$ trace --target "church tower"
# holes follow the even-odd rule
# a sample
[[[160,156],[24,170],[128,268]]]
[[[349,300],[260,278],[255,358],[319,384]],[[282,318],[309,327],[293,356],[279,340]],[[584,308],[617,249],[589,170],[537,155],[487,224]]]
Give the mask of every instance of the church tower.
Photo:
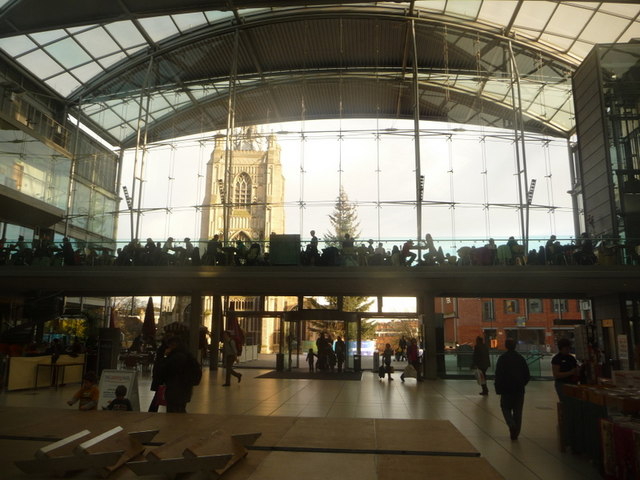
[[[245,127],[233,140],[230,151],[226,150],[226,136],[218,135],[215,139],[215,145],[206,169],[206,189],[203,201],[201,227],[201,241],[205,242],[217,234],[221,240],[225,240],[225,222],[227,226],[226,240],[230,242],[242,240],[247,247],[253,242],[260,242],[263,246],[272,233],[285,234],[284,193],[284,180],[280,158],[281,150],[274,135],[264,136],[257,133],[254,127]],[[240,317],[240,324],[245,333],[246,342],[240,362],[257,358],[257,353],[274,353],[279,351],[279,331],[281,327],[279,318],[254,318]],[[236,311],[287,310],[297,304],[297,298],[271,297],[263,300],[259,297],[229,297],[228,302]],[[204,297],[204,311],[209,313],[213,310],[211,297]],[[210,313],[205,315],[205,324],[212,324]],[[226,223],[224,202],[228,203]]]
[[[224,201],[228,201],[227,240],[231,241],[240,240],[246,242],[267,240],[271,233],[283,234],[285,229],[284,208],[284,180],[280,159],[281,147],[277,144],[275,135],[264,136],[257,134],[255,127],[245,127],[240,134],[233,139],[231,150],[227,151],[225,147],[225,136],[221,135],[216,136],[214,149],[207,164],[206,177],[206,190],[203,205],[201,228],[201,240],[205,242],[217,234],[225,240],[225,216]],[[227,182],[225,182],[225,169],[227,169]]]

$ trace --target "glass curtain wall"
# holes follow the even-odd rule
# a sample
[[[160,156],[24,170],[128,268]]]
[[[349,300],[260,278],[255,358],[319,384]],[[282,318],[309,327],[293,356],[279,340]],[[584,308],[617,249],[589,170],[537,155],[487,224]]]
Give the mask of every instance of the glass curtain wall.
[[[285,234],[300,234],[303,240],[309,240],[309,231],[313,229],[320,240],[333,229],[329,216],[334,213],[341,188],[357,213],[357,242],[382,242],[387,250],[410,239],[417,241],[413,131],[408,121],[374,121],[359,120],[306,122],[302,132],[298,123],[261,126],[257,129],[266,136],[274,132],[281,149],[281,159],[285,181]],[[461,246],[482,246],[493,236],[500,245],[510,236],[521,238],[518,195],[515,177],[513,143],[510,132],[478,127],[423,122],[421,126],[422,168],[424,183],[422,214],[423,231],[431,234],[444,253],[455,255]],[[140,238],[166,239],[199,238],[202,202],[206,186],[203,173],[213,150],[213,132],[200,138],[180,140],[167,144],[147,146],[142,199]],[[573,237],[573,213],[569,194],[570,182],[566,141],[532,135],[527,140],[531,178],[539,179],[530,210],[530,249],[543,245],[552,233],[567,242]],[[124,241],[130,238],[129,212],[123,198],[120,205],[119,240]],[[122,184],[127,186],[132,174],[134,152],[126,152]]]

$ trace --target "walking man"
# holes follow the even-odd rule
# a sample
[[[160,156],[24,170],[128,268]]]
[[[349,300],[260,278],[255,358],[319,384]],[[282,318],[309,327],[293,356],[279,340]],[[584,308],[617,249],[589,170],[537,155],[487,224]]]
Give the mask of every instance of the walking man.
[[[517,440],[521,429],[523,407],[525,391],[525,387],[530,378],[530,373],[525,358],[515,351],[516,343],[514,339],[508,338],[505,342],[506,352],[499,357],[497,363],[495,373],[495,385],[496,393],[501,396],[500,403],[504,418],[509,428],[511,440]]]
[[[225,375],[225,383],[221,386],[230,386],[230,379],[232,375],[238,379],[239,384],[243,375],[233,370],[233,366],[237,358],[237,347],[235,342],[228,331],[223,331],[223,346],[222,348],[224,361]]]
[[[483,372],[479,379],[482,390],[479,394],[485,396],[489,394],[486,381],[486,372],[490,364],[490,360],[489,351],[482,337],[478,336],[476,339],[476,344],[473,353],[473,367]]]

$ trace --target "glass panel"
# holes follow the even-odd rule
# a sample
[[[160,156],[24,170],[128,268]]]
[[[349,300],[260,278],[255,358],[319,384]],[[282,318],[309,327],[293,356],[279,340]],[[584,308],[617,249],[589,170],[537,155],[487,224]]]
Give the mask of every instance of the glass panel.
[[[81,86],[81,85],[74,77],[67,73],[62,74],[45,81],[49,86],[55,90],[64,97],[68,96],[71,93]]]
[[[574,6],[565,5],[559,2],[558,7],[546,28],[544,32],[561,34],[564,36],[575,38],[589,20],[593,13],[591,9],[587,9]]]
[[[123,21],[106,25],[105,27],[108,31],[121,46],[126,49],[129,48],[142,45],[147,45],[147,43],[142,35],[131,21]]]
[[[84,26],[71,27],[67,27],[66,30],[74,36],[84,31],[90,30],[94,28],[94,26],[92,25],[82,25]]]
[[[478,16],[480,21],[482,21],[493,24],[504,25],[508,24],[518,3],[517,1],[497,1],[485,0],[482,5]]]
[[[184,32],[194,28],[200,26],[207,24],[207,18],[200,12],[196,13],[191,13],[176,15],[172,15],[173,19],[178,27],[180,31]]]
[[[447,2],[446,0],[433,0],[435,1],[427,0],[417,0],[415,3],[416,8],[432,11],[443,12]]]
[[[162,95],[156,95],[151,99],[150,106],[150,111],[155,112],[157,112],[166,108],[171,105],[169,101]]]
[[[68,33],[61,29],[56,30],[52,30],[44,32],[38,32],[30,34],[31,38],[41,45],[49,43],[67,37]]]
[[[135,48],[130,48],[126,50],[126,54],[129,56],[135,55],[137,53],[147,48],[147,45],[142,45],[144,46],[133,47]]]
[[[506,81],[490,81],[486,83],[483,93],[491,98],[497,99],[502,101],[505,97],[509,97],[509,104],[511,103],[510,98],[510,84]]]
[[[628,42],[635,38],[640,37],[640,22],[633,22],[628,29],[624,32],[620,38],[619,42]]]
[[[127,55],[123,52],[119,52],[117,53],[112,55],[104,58],[99,59],[98,61],[102,67],[106,69],[115,64],[121,60],[127,57]]]
[[[25,35],[21,35],[23,36],[18,36],[0,39],[0,46],[8,55],[13,56],[18,56],[24,53],[37,47],[37,45]]]
[[[51,161],[51,168],[53,172],[52,180],[48,188],[47,197],[47,202],[61,209],[66,210],[68,190],[70,179],[69,175],[70,173],[71,159],[61,156],[52,156]]]
[[[624,31],[630,22],[626,19],[623,19],[609,15],[596,15],[589,23],[580,35],[580,39],[593,44],[598,43],[608,43],[616,41],[620,34],[620,33]]]
[[[207,19],[210,23],[213,23],[222,20],[228,19],[232,19],[235,17],[234,16],[233,12],[213,11],[204,12],[204,13]]]
[[[0,10],[1,10],[9,3],[13,1],[14,0],[0,0]]]
[[[76,182],[75,185],[75,191],[73,199],[71,223],[75,226],[86,229],[88,225],[89,208],[91,199],[91,190],[86,185]]]
[[[605,2],[600,4],[599,9],[600,12],[609,12],[618,15],[626,16],[629,19],[635,19],[640,13],[640,7],[636,5],[631,4],[613,3]]]
[[[164,17],[142,18],[139,21],[144,28],[151,39],[155,42],[159,42],[165,39],[179,34],[179,31],[169,16]]]
[[[574,41],[574,37],[568,38],[545,33],[541,35],[540,40],[542,42],[552,46],[562,51],[567,51]]]
[[[46,78],[60,73],[63,69],[60,65],[55,62],[51,57],[40,50],[21,56],[18,60],[23,66],[33,72],[37,76],[41,78]]]
[[[83,64],[91,60],[89,56],[78,44],[74,39],[70,38],[65,39],[45,47],[45,50],[53,56],[60,63],[67,68],[72,68],[81,64]]]
[[[522,6],[518,14],[514,25],[519,29],[534,31],[538,32],[543,28],[544,28],[556,7],[556,4],[552,2],[523,2]]]
[[[127,124],[124,124],[117,127],[118,128],[107,129],[108,134],[109,134],[115,138],[119,139],[121,141],[131,136],[135,131],[134,129]]]
[[[461,2],[448,2],[446,9],[446,14],[465,17],[473,19],[477,17],[481,4],[481,0],[468,0]]]
[[[89,115],[90,118],[95,121],[99,121],[99,123],[107,128],[111,127],[116,126],[122,122],[122,118],[116,114],[113,110],[106,110],[94,115]]]
[[[97,63],[92,62],[88,64],[77,68],[72,70],[71,73],[81,82],[86,82],[90,80],[99,74],[104,72],[103,68]]]
[[[117,44],[104,28],[100,27],[101,28],[96,28],[78,35],[75,38],[81,45],[95,57],[100,57],[113,54],[120,51],[120,48]]]
[[[259,8],[243,8],[245,9],[238,8],[238,11],[241,16],[250,16],[257,13],[262,12],[267,12],[271,11],[269,9]]]
[[[584,42],[577,40],[579,41],[576,41],[571,50],[573,54],[579,57],[585,57],[593,48],[593,44]]]

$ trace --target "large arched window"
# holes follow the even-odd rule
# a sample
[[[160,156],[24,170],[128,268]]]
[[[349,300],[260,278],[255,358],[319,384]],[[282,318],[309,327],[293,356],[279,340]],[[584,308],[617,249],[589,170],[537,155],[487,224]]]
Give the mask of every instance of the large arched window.
[[[234,186],[234,204],[239,207],[243,207],[247,208],[251,202],[251,180],[248,174],[242,172],[236,179]]]

